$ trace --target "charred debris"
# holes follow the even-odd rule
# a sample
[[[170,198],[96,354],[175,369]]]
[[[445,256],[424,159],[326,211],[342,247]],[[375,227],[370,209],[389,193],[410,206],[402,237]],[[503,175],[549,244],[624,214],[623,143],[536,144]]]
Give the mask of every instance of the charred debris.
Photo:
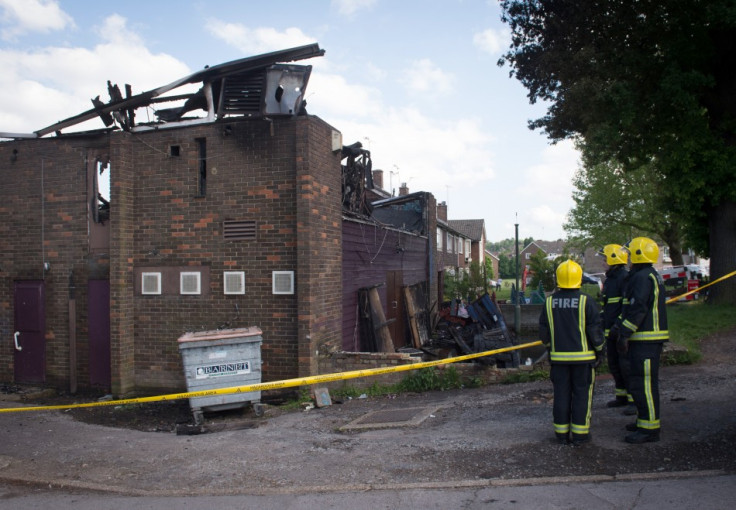
[[[388,327],[394,319],[386,319],[378,290],[382,284],[359,289],[359,327],[363,349],[369,352],[386,352],[403,351],[434,359],[481,352],[513,346],[517,343],[513,332],[509,330],[500,308],[487,293],[468,305],[459,300],[442,303],[437,311],[437,303],[429,304],[427,282],[404,287],[403,293],[407,335],[411,338],[410,346],[396,349]],[[360,142],[342,146],[342,201],[344,214],[367,219],[379,228],[398,227],[425,235],[435,235],[428,232],[426,217],[426,202],[415,196],[390,197],[385,191],[374,186],[371,152],[363,148]],[[519,366],[519,352],[514,350],[494,355],[476,358],[472,361],[485,365],[506,368]]]
[[[294,116],[306,113],[305,91],[311,72],[312,66],[295,65],[290,62],[322,56],[326,53],[316,43],[245,58],[209,67],[179,79],[169,84],[135,95],[130,85],[124,85],[125,96],[117,84],[107,83],[109,101],[105,102],[98,96],[90,100],[94,108],[31,133],[0,133],[0,138],[38,138],[51,134],[62,135],[62,130],[99,117],[106,127],[103,131],[118,129],[131,132],[178,127],[212,122],[228,117],[262,118],[267,121],[270,116]],[[138,123],[135,111],[140,108],[151,108],[156,118],[152,122]],[[187,92],[180,94],[168,94],[176,89],[187,90],[198,83],[201,87],[194,92]],[[204,116],[194,116],[190,113],[204,109]]]

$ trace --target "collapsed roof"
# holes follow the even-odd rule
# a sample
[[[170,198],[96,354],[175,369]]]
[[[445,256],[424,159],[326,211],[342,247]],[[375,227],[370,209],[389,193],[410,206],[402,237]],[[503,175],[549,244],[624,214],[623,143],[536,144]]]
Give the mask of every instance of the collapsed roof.
[[[118,85],[108,82],[109,102],[103,103],[98,96],[92,100],[92,109],[31,133],[0,133],[0,138],[39,138],[52,133],[61,134],[61,130],[95,118],[100,117],[108,128],[112,126],[128,131],[138,131],[210,122],[228,116],[261,117],[275,115],[296,115],[305,113],[305,91],[313,66],[290,65],[286,63],[324,55],[325,51],[316,43],[245,58],[209,67],[166,85],[133,96],[130,85],[125,85],[126,97],[123,97]],[[136,125],[135,110],[142,107],[152,107],[157,118],[154,122]],[[195,93],[163,96],[168,92],[183,86],[200,82],[203,86]],[[184,117],[188,113],[200,109],[206,112],[206,117]],[[179,106],[156,109],[156,105],[184,101]]]

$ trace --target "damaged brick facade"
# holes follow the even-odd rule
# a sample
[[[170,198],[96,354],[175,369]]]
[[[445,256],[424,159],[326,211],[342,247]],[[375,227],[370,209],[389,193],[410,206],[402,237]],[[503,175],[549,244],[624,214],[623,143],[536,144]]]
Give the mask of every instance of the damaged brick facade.
[[[317,352],[341,347],[341,181],[339,152],[332,151],[333,128],[315,116],[300,116],[267,120],[242,120],[135,133],[119,132],[0,142],[0,170],[4,176],[0,194],[0,250],[5,256],[0,265],[0,335],[11,339],[15,328],[14,287],[19,280],[39,282],[45,291],[45,354],[43,383],[64,388],[75,377],[81,389],[90,385],[88,281],[109,280],[110,304],[110,388],[116,396],[184,388],[184,378],[176,338],[188,331],[257,326],[263,331],[263,381],[317,374]],[[90,250],[88,167],[91,161],[109,159],[111,178],[108,251]],[[226,240],[222,229],[225,220],[255,223],[255,239]],[[181,295],[177,276],[184,270],[201,273],[201,294]],[[294,271],[294,294],[273,294],[272,271]],[[223,288],[224,271],[244,271],[245,294],[226,295]],[[14,346],[4,341],[0,346],[1,380],[13,381]],[[162,273],[162,294],[145,296],[141,291],[140,275],[146,271]],[[76,306],[71,326],[69,301],[72,291]]]

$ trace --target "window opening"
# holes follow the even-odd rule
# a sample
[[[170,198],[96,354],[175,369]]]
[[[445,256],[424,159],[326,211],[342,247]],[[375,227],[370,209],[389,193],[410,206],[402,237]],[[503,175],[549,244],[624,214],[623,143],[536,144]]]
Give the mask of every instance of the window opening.
[[[202,197],[206,196],[206,180],[207,176],[206,161],[207,156],[206,151],[206,138],[198,138],[196,141],[198,145],[199,155],[198,178],[198,196]]]
[[[97,161],[96,168],[94,175],[95,182],[94,183],[93,215],[95,223],[104,223],[110,219],[110,177],[111,171],[109,162]]]

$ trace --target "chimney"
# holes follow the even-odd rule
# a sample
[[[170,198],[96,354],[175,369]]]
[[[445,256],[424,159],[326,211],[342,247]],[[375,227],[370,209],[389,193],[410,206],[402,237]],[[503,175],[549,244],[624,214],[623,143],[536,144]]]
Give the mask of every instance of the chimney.
[[[437,205],[437,217],[438,219],[446,222],[447,220],[447,205],[444,201],[438,204]]]
[[[401,183],[401,185],[399,189],[399,196],[405,196],[409,194],[409,188],[407,187],[407,183]]]
[[[373,170],[372,174],[373,178],[374,188],[383,189],[383,170],[377,169],[379,170]]]

